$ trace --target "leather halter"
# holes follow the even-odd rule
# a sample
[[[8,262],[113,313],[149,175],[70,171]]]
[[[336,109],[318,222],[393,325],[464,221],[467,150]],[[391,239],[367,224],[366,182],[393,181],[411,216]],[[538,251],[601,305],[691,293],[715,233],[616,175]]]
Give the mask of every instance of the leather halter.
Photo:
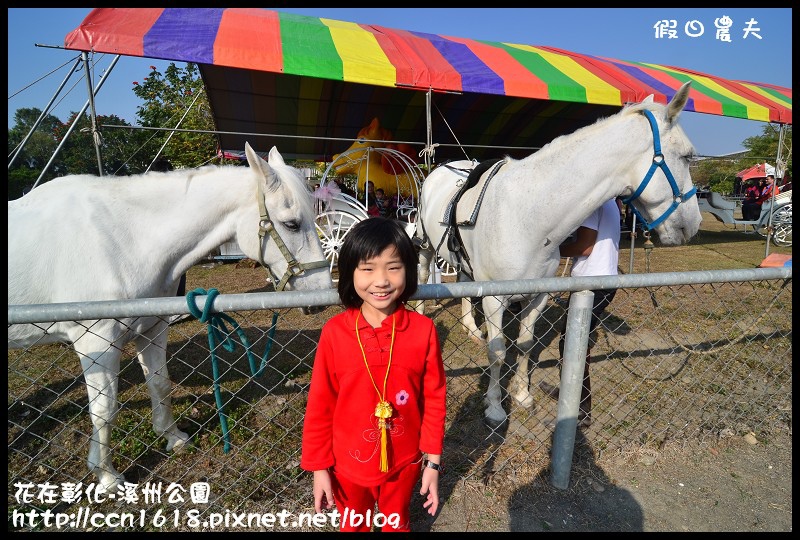
[[[660,138],[657,125],[654,117],[651,111],[645,110],[643,111],[649,122],[653,136],[654,155],[651,165],[642,182],[632,195],[622,200],[623,204],[628,204],[637,199],[645,189],[652,178],[657,168],[661,168],[671,187],[673,195],[673,201],[670,207],[657,219],[651,222],[647,221],[636,208],[633,204],[630,204],[631,209],[644,228],[648,231],[653,229],[665,220],[675,211],[679,204],[686,201],[695,196],[697,188],[694,186],[685,194],[681,194],[673,175],[665,161],[661,148]]]
[[[329,261],[324,260],[307,263],[299,263],[289,251],[284,242],[275,228],[265,204],[265,195],[260,182],[258,182],[258,191],[257,198],[259,206],[260,215],[259,226],[259,235],[260,239],[259,243],[258,262],[267,270],[275,284],[275,291],[282,291],[288,282],[292,277],[301,275],[307,270],[329,266]],[[282,278],[280,278],[274,273],[269,265],[264,262],[262,254],[262,249],[264,238],[268,233],[275,242],[287,262],[287,268]]]

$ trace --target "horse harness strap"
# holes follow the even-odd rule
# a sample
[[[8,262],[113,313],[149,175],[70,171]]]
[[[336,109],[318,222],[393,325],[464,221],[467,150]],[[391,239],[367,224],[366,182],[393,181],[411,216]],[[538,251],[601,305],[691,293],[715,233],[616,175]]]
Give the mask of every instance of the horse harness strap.
[[[288,249],[274,226],[265,204],[265,195],[259,182],[257,200],[258,200],[260,217],[259,222],[259,258],[258,262],[269,272],[275,284],[275,291],[282,291],[290,279],[294,276],[302,275],[306,270],[325,267],[328,267],[328,261],[324,260],[308,263],[301,263],[297,261]],[[263,260],[261,246],[267,233],[274,240],[287,262],[287,270],[280,279]]]
[[[447,228],[446,232],[448,249],[454,254],[459,263],[463,260],[469,268],[469,271],[462,265],[463,271],[473,280],[472,269],[469,256],[464,247],[458,225],[470,226],[474,225],[476,218],[487,188],[491,180],[506,162],[505,158],[496,158],[479,163],[470,173],[466,180],[456,193],[446,208],[444,218]],[[491,169],[481,189],[472,212],[468,219],[459,223],[456,216],[459,201],[468,190],[476,186],[485,172]]]
[[[645,109],[643,113],[649,122],[653,138],[654,153],[651,165],[642,182],[632,195],[622,200],[622,204],[628,204],[634,214],[648,232],[664,221],[676,210],[680,203],[688,201],[696,195],[696,187],[692,187],[687,193],[682,194],[673,175],[666,162],[661,149],[661,143],[657,124],[651,111]],[[658,218],[652,221],[646,220],[632,202],[638,198],[647,186],[658,168],[661,168],[672,190],[673,200],[669,208]]]

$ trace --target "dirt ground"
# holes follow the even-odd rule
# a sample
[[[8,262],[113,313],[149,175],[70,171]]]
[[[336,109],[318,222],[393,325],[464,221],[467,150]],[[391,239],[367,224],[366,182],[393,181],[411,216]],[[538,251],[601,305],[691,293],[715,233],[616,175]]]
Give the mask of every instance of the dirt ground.
[[[452,531],[643,531],[792,532],[792,488],[791,435],[767,442],[739,437],[721,441],[717,446],[703,448],[665,447],[660,450],[596,458],[590,443],[584,440],[576,445],[568,489],[562,490],[552,487],[549,470],[543,470],[528,481],[512,485],[508,478],[491,477],[486,481],[466,481],[450,488],[443,481],[444,500],[438,515],[431,518],[422,513],[418,517],[416,530],[437,532]]]
[[[563,491],[552,486],[548,465],[532,471],[528,479],[488,472],[480,479],[462,481],[452,485],[442,478],[442,503],[438,516],[417,513],[415,530],[436,532],[455,531],[643,531],[792,532],[792,436],[791,429],[765,442],[750,435],[721,438],[714,446],[666,445],[657,450],[647,449],[597,456],[592,443],[580,433],[576,442],[568,488]],[[746,235],[704,213],[704,221],[700,232],[690,245],[682,248],[680,257],[656,247],[653,271],[667,271],[661,267],[665,264],[677,270],[701,270],[708,264],[716,268],[756,267],[765,256],[764,239],[754,234]],[[622,244],[619,264],[625,272],[630,251]],[[769,253],[791,254],[791,248],[770,247]],[[637,253],[637,272],[646,261]]]
[[[550,476],[550,450],[546,437],[529,439],[523,449],[507,461],[489,456],[511,451],[510,446],[492,441],[466,458],[465,475],[454,461],[452,471],[441,478],[439,513],[430,517],[422,510],[422,498],[416,495],[412,502],[412,530],[416,532],[617,531],[792,532],[792,451],[791,410],[786,426],[757,436],[732,430],[704,442],[670,439],[657,447],[632,444],[621,450],[600,451],[594,428],[578,433],[566,490],[553,487]],[[688,246],[665,248],[657,245],[652,254],[644,257],[641,238],[636,241],[634,272],[685,271],[756,267],[766,257],[764,238],[722,225],[706,214],[701,230]],[[216,458],[208,433],[196,443],[203,460],[194,458],[192,471],[185,471],[182,459],[168,460],[157,451],[147,454],[153,461],[125,473],[133,480],[153,469],[159,477],[193,479],[214,468],[214,475],[229,473],[231,493],[252,495],[258,511],[273,511],[271,460],[285,460],[282,448],[270,445],[242,446],[240,470],[232,465],[234,457]],[[264,275],[260,268],[247,272],[246,261],[236,265],[201,264],[190,271],[187,290],[220,286],[219,270],[226,270],[223,293],[251,291],[264,287]],[[296,392],[281,387],[278,393],[259,391],[283,380],[279,379],[246,388],[236,395],[249,402],[252,394],[265,395],[262,412],[237,418],[255,432],[265,427],[275,414],[271,407],[282,410]],[[190,361],[195,353],[186,346],[196,320],[173,327],[184,363],[170,371],[186,392],[193,393],[195,386],[208,388],[207,378]],[[65,384],[80,394],[47,415],[55,427],[60,414],[70,418],[85,396],[76,373],[68,376],[52,368],[42,385]],[[47,475],[49,470],[42,466],[33,471],[15,468],[16,461],[27,462],[38,446],[21,438],[14,456],[9,456],[9,475]],[[291,465],[277,471],[275,493],[286,488],[310,493],[310,476],[293,474]],[[202,429],[210,434],[217,422],[211,393],[194,402],[200,418],[211,418]],[[142,389],[141,371],[134,364],[122,377],[131,389],[136,381],[140,393],[125,396],[133,405],[147,402]],[[127,418],[136,426],[136,436],[127,439],[143,445],[152,438],[147,421],[140,421],[132,411]],[[22,405],[8,412],[21,431],[30,424]],[[10,395],[27,396],[30,379],[23,370],[19,389],[9,386]],[[77,432],[60,429],[51,436],[64,438],[63,449],[75,444]],[[460,449],[457,436],[445,439],[444,461],[447,466],[447,449]],[[482,438],[482,417],[463,428]],[[627,273],[630,249],[621,245],[620,266]],[[253,455],[265,467],[257,472],[268,476],[266,481],[254,475]],[[39,408],[43,410],[53,394],[49,388],[41,393]],[[791,248],[770,247],[769,253],[791,254]],[[482,412],[480,397],[467,404]],[[313,498],[306,493],[296,499],[307,505]],[[73,464],[82,471],[85,464],[82,457]],[[787,366],[787,388],[791,383],[791,368]],[[248,324],[262,325],[253,314]],[[290,370],[284,366],[275,372],[274,377]],[[295,356],[287,356],[285,361],[293,365]],[[791,389],[786,398],[791,409]]]

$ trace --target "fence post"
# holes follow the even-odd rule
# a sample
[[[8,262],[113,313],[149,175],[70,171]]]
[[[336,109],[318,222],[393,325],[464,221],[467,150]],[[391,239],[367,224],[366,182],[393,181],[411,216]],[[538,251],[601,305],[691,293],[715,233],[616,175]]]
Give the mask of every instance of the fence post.
[[[580,401],[588,342],[594,295],[593,291],[585,290],[571,294],[566,325],[564,356],[562,360],[562,366],[556,424],[553,437],[551,464],[551,484],[558,489],[566,489],[568,485],[577,427],[577,419]]]

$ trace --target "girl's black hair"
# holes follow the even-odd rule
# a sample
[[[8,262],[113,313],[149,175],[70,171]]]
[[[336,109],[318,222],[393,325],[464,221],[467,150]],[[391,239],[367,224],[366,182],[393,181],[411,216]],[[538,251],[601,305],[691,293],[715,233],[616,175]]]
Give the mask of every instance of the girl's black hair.
[[[388,247],[394,245],[405,267],[406,280],[405,289],[397,300],[404,304],[418,289],[417,255],[413,243],[400,222],[393,219],[381,217],[372,217],[357,223],[348,230],[338,256],[338,293],[343,306],[350,308],[359,308],[363,302],[356,292],[353,283],[353,274],[360,263],[380,255]]]

